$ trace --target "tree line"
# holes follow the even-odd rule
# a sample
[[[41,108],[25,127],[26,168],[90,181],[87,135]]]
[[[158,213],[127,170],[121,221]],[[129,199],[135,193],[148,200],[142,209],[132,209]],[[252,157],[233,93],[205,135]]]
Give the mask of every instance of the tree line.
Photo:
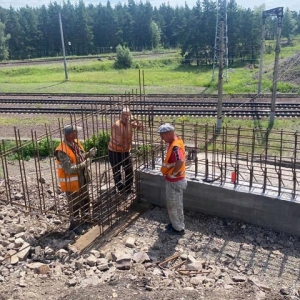
[[[67,55],[90,55],[114,52],[119,44],[133,51],[140,51],[161,48],[180,48],[182,55],[187,63],[194,59],[199,63],[210,64],[214,47],[217,15],[217,2],[209,0],[197,1],[191,9],[188,5],[172,7],[168,4],[162,4],[158,7],[152,6],[150,2],[137,2],[130,0],[125,4],[120,3],[112,7],[111,3],[86,6],[82,0],[74,5],[68,0],[59,4],[55,2],[35,8],[27,6],[17,9],[11,7],[7,9],[0,7],[0,60],[8,59],[13,60],[47,57],[62,56],[62,50],[59,19],[59,13],[61,17],[66,51]],[[228,51],[229,62],[233,62],[236,58],[249,59],[254,59],[259,53],[261,39],[262,13],[265,9],[264,5],[252,9],[240,7],[234,0],[230,0],[227,5],[227,19]],[[282,37],[287,38],[288,42],[292,42],[292,37],[300,33],[300,12],[292,11],[285,7],[282,28]],[[266,18],[266,39],[272,40],[276,39],[277,18]]]

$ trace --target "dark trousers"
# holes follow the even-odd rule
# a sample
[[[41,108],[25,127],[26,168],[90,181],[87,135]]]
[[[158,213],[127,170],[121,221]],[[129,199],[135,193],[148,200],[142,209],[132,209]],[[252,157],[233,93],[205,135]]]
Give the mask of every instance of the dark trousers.
[[[90,200],[87,188],[87,186],[83,186],[78,192],[66,192],[67,197],[69,206],[69,212],[71,217],[74,218],[81,218],[87,215],[89,215],[89,210]]]
[[[87,218],[89,219],[90,217],[90,200],[87,185],[83,186],[79,191],[75,192],[66,192],[69,208],[69,213],[71,218],[70,227],[71,230],[78,226],[81,222]]]
[[[129,152],[114,152],[110,150],[109,149],[108,155],[110,163],[112,168],[114,181],[116,186],[119,191],[124,191],[124,190],[129,192],[131,189],[133,181],[133,171],[131,158]],[[121,173],[121,167],[122,167],[125,173],[125,181],[123,184]]]

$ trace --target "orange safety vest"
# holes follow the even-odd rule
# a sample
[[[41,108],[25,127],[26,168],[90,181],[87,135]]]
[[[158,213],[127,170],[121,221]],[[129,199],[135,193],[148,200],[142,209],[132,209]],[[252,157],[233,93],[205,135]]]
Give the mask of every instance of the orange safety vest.
[[[65,172],[59,160],[57,159],[56,161],[58,178],[62,192],[74,192],[80,190],[78,173],[68,174]],[[72,150],[68,145],[67,143],[63,142],[56,148],[55,152],[58,151],[62,151],[66,153],[69,157],[73,165],[78,163],[75,154]],[[84,149],[81,143],[77,140],[75,141],[82,150],[84,150]]]
[[[176,146],[177,146],[182,149],[184,156],[185,154],[185,147],[183,142],[182,139],[177,137],[169,146],[168,149],[166,156],[164,160],[164,162],[167,166],[169,163],[169,159],[172,153],[173,148]],[[162,174],[165,176],[170,176],[172,175],[175,168],[175,166],[168,167],[164,166],[162,166],[161,169]],[[176,176],[177,177],[184,177],[185,175],[185,162],[184,162]]]
[[[133,131],[132,133],[132,125],[129,123],[126,127],[119,119],[114,125],[111,130],[110,140],[109,142],[108,149],[114,152],[129,152],[131,148]]]

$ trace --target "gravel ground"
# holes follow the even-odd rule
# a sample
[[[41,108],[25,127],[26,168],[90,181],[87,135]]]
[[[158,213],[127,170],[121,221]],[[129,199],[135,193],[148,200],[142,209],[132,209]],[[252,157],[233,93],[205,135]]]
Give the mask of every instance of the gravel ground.
[[[69,262],[59,259],[49,262],[50,272],[46,274],[32,274],[26,266],[31,259],[17,265],[5,265],[0,263],[0,299],[56,299],[122,299],[127,300],[188,299],[223,300],[236,299],[300,299],[300,285],[299,281],[300,267],[300,242],[299,237],[276,232],[249,224],[194,212],[185,212],[186,220],[186,234],[180,237],[167,235],[164,228],[169,221],[165,208],[155,207],[143,215],[135,222],[117,236],[108,240],[102,247],[97,246],[88,250],[109,253],[120,251],[132,255],[141,250],[149,256],[149,263],[132,263],[130,270],[118,270],[111,266],[109,271],[97,273],[94,269],[86,266],[84,275],[72,272],[77,256],[69,255]],[[43,228],[46,216],[32,216],[8,206],[0,205],[0,252],[10,239],[15,238],[5,234],[13,224],[25,220],[25,236],[30,233],[30,241],[33,240],[32,228]],[[185,263],[188,257],[202,263],[202,268],[198,273],[188,272],[181,274],[175,266],[178,263]],[[28,134],[33,126],[29,116],[24,116],[23,122],[18,123],[22,130],[22,136]],[[1,125],[1,134],[9,136],[14,135],[11,125]],[[161,267],[159,265],[175,254],[179,255],[176,260]],[[44,133],[44,125],[35,124],[38,135]],[[126,247],[126,241],[132,237],[135,241],[131,248]],[[51,124],[55,118],[50,116],[41,117]],[[75,277],[77,278],[76,284],[69,284]],[[102,280],[109,272],[109,280]],[[85,260],[90,253],[86,253],[82,255]],[[95,275],[99,280],[93,281]]]
[[[95,273],[95,268],[87,268],[84,276],[78,273],[66,272],[78,260],[78,256],[71,256],[69,261],[56,260],[50,262],[51,273],[46,274],[30,274],[26,265],[10,266],[10,275],[0,284],[0,299],[87,299],[119,299],[130,300],[134,298],[139,300],[172,299],[206,299],[210,300],[229,299],[299,299],[300,286],[299,281],[300,251],[300,242],[298,237],[287,235],[229,219],[225,219],[193,212],[185,212],[186,226],[186,234],[182,236],[172,236],[165,232],[165,226],[168,222],[168,216],[165,208],[155,207],[141,216],[138,220],[116,236],[106,241],[101,247],[95,246],[82,255],[86,259],[94,249],[106,255],[115,251],[131,254],[141,251],[145,252],[149,257],[149,262],[141,264],[132,263],[129,270],[119,270],[111,268],[105,272]],[[198,272],[181,273],[181,269],[174,266],[187,261],[189,256],[202,264],[202,269]],[[42,225],[45,221],[43,216],[36,218],[32,217],[28,225],[35,228]],[[110,273],[109,280],[99,283],[98,278],[102,278]],[[17,220],[23,214],[13,208]],[[129,248],[126,244],[130,237],[134,242]],[[3,222],[1,232],[11,224]],[[178,254],[177,258],[166,263],[174,254]],[[1,212],[9,208],[0,205]],[[77,277],[75,285],[69,282]],[[20,284],[20,276],[25,280]],[[17,222],[10,213],[13,222]],[[2,214],[1,220],[7,219]],[[93,281],[95,275],[98,281]],[[0,274],[4,266],[0,267]]]
[[[108,239],[103,245],[96,244],[81,255],[73,255],[70,247],[65,247],[68,254],[67,260],[57,256],[51,260],[41,261],[51,268],[48,274],[37,274],[30,271],[28,266],[32,261],[32,257],[13,265],[0,263],[0,299],[76,299],[119,299],[130,300],[134,298],[139,300],[176,299],[203,299],[214,300],[225,299],[299,299],[300,287],[299,279],[300,269],[300,241],[298,237],[281,233],[233,220],[187,211],[185,212],[186,232],[184,236],[171,236],[165,232],[165,226],[169,221],[166,209],[156,206],[149,210],[137,220],[116,236]],[[7,249],[13,250],[15,246],[10,246],[18,236],[11,231],[15,224],[22,224],[23,238],[34,248],[42,236],[49,236],[38,244],[45,250],[60,244],[72,244],[75,240],[65,230],[67,223],[63,219],[60,223],[56,215],[29,215],[15,207],[0,204],[0,256],[5,257]],[[149,261],[145,263],[132,263],[129,270],[116,269],[110,255],[118,251],[132,256],[140,251],[148,255]],[[85,263],[82,270],[77,270],[75,266],[81,258],[86,261],[93,251],[97,251],[108,260],[110,267],[104,272]],[[175,266],[184,262],[181,269],[186,269],[188,258],[201,263],[201,268],[195,273],[181,273]],[[162,265],[163,262],[171,258],[174,254],[179,254],[176,259]],[[135,240],[129,247],[125,244],[130,238]],[[35,188],[35,180],[30,180],[31,190]],[[18,190],[17,184],[13,189]]]

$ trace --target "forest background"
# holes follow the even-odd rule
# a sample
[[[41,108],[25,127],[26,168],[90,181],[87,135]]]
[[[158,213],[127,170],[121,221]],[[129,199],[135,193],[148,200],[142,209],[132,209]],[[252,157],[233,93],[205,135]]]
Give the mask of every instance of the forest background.
[[[217,12],[216,2],[210,1],[196,2],[195,7],[171,7],[165,4],[157,8],[148,3],[139,3],[129,0],[127,4],[118,4],[113,8],[109,2],[105,5],[87,6],[80,0],[76,6],[66,2],[61,5],[55,2],[38,8],[25,7],[18,9],[5,9],[0,7],[0,51],[2,55],[0,73],[0,92],[91,93],[123,94],[125,92],[138,92],[138,73],[141,69],[145,70],[146,93],[183,93],[188,94],[217,93],[217,80],[212,81],[212,60],[214,48]],[[239,93],[255,93],[257,89],[259,55],[261,44],[261,34],[263,5],[253,10],[240,7],[233,0],[228,3],[228,35],[229,81],[224,84],[224,93],[232,94]],[[282,27],[282,39],[279,69],[278,91],[284,93],[290,92],[299,93],[300,55],[300,13],[285,8]],[[266,21],[265,65],[263,80],[263,92],[271,93],[276,32],[278,19],[270,17]],[[126,70],[117,69],[113,59],[120,45],[134,54],[134,63]],[[62,47],[58,14],[61,14],[69,69],[69,80],[63,80]],[[18,123],[10,116],[3,118],[2,123],[6,125]],[[292,77],[283,77],[291,68],[291,62],[294,67]],[[22,118],[22,127],[27,122]],[[29,119],[29,125],[32,126],[33,120]],[[45,122],[45,117],[41,117],[41,122]],[[284,127],[287,128],[287,123],[284,119]],[[46,58],[52,58],[46,64]],[[32,64],[40,61],[44,64]]]
[[[7,9],[0,7],[0,60],[15,60],[62,56],[62,48],[59,19],[59,14],[61,14],[67,56],[73,56],[93,55],[104,53],[114,53],[118,45],[128,47],[130,51],[144,51],[154,49],[170,49],[179,48],[185,64],[195,61],[198,65],[203,64],[210,65],[212,61],[215,38],[217,11],[217,2],[208,0],[197,1],[193,7],[183,6],[172,7],[167,4],[163,4],[158,7],[153,7],[150,2],[137,2],[130,0],[125,4],[120,3],[112,7],[109,1],[104,5],[87,5],[81,0],[75,6],[68,1],[62,3],[52,2],[47,6],[43,5],[36,8],[27,6],[17,9],[11,7]],[[230,0],[227,5],[228,45],[229,65],[237,59],[256,60],[259,54],[261,35],[263,5],[252,10],[238,6],[235,0]],[[300,34],[300,12],[292,11],[285,7],[282,28],[282,36],[290,43],[293,35]],[[277,17],[266,19],[266,40],[273,41],[276,35],[277,23]],[[266,47],[271,46],[266,42]]]

